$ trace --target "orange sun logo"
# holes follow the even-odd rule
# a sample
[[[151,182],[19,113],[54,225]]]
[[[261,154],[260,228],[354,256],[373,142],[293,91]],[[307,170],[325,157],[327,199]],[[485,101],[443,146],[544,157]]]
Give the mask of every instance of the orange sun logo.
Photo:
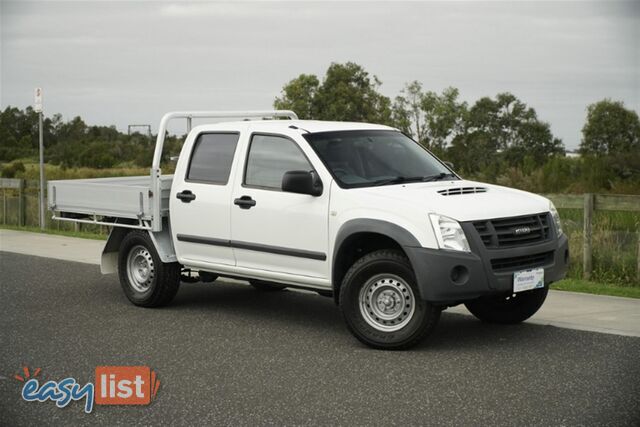
[[[27,381],[28,379],[37,377],[40,373],[42,368],[38,368],[34,370],[33,374],[32,374],[27,366],[23,366],[22,369],[23,373],[22,376],[19,374],[15,374],[14,377],[17,380],[23,382]]]

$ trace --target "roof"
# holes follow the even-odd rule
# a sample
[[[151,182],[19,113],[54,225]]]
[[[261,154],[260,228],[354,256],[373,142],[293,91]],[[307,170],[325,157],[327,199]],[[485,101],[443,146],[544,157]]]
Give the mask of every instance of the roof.
[[[354,122],[327,121],[311,120],[254,120],[250,121],[239,121],[210,124],[198,126],[201,130],[214,129],[220,125],[228,126],[236,124],[241,125],[245,125],[250,124],[252,128],[264,131],[281,131],[286,129],[290,130],[290,126],[294,126],[312,133],[330,131],[355,130],[394,130],[394,128],[384,125]]]

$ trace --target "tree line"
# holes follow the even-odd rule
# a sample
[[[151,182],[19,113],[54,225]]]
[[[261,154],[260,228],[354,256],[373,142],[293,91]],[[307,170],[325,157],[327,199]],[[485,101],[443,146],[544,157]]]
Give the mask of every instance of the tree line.
[[[640,193],[640,122],[637,112],[626,108],[622,102],[606,99],[587,106],[578,159],[566,157],[563,142],[551,133],[550,124],[540,119],[534,109],[509,92],[481,98],[471,104],[461,100],[458,89],[450,87],[439,93],[425,90],[423,84],[417,81],[409,82],[394,99],[380,93],[381,81],[357,63],[331,63],[322,79],[313,74],[301,74],[284,85],[280,95],[274,99],[274,108],[294,110],[301,119],[331,120],[382,123],[399,129],[442,158],[453,163],[456,171],[467,178],[493,182],[539,192],[597,192]],[[101,169],[117,167],[150,167],[154,144],[147,135],[122,133],[113,126],[89,126],[79,116],[65,122],[60,114],[43,119],[46,161],[64,168],[88,167]],[[23,110],[10,106],[0,113],[0,159],[3,176],[20,176],[20,161],[37,161],[38,145],[38,116],[30,106]],[[165,153],[178,154],[183,140],[183,136],[171,136],[167,138]]]
[[[101,169],[107,169],[115,167],[150,167],[152,160],[155,140],[151,140],[148,135],[137,132],[130,134],[119,132],[115,126],[103,126],[87,125],[81,117],[77,116],[65,122],[60,114],[55,114],[51,117],[43,117],[43,134],[45,146],[45,162],[58,165],[65,169],[83,167]],[[10,106],[0,112],[0,163],[10,163],[3,166],[1,174],[5,177],[17,176],[24,169],[23,162],[38,161],[38,114],[30,106],[23,110]],[[165,142],[165,153],[178,153],[184,138],[168,135]]]
[[[425,90],[419,81],[408,82],[394,100],[380,93],[381,81],[356,63],[331,63],[322,79],[310,74],[302,74],[285,84],[280,95],[274,101],[274,107],[280,109],[293,109],[302,119],[334,120],[381,123],[398,128],[440,157],[453,163],[457,171],[469,178],[510,185],[533,191],[607,191],[640,193],[640,121],[636,112],[626,108],[622,102],[605,99],[588,106],[578,158],[566,158],[564,143],[552,133],[549,123],[540,119],[534,109],[509,92],[500,93],[493,97],[482,97],[471,105],[461,100],[458,89],[449,86],[440,93]]]

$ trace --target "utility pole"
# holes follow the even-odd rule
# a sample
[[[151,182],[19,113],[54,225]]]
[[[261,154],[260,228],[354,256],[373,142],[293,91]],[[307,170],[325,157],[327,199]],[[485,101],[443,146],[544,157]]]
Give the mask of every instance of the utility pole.
[[[39,221],[41,230],[45,230],[45,212],[46,212],[44,196],[45,188],[44,150],[43,135],[43,119],[42,96],[42,88],[35,88],[35,95],[34,110],[39,114],[39,164],[40,174],[39,197]]]

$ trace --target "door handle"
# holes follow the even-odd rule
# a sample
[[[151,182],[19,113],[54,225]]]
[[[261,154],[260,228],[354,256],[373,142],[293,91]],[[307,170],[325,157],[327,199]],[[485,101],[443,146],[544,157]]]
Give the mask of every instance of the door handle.
[[[239,206],[242,209],[249,209],[254,206],[256,205],[256,201],[251,198],[251,196],[246,196],[246,195],[241,197],[234,200],[234,204]]]
[[[191,201],[196,199],[196,195],[194,194],[189,190],[185,190],[181,192],[176,194],[176,198],[180,199],[182,202],[186,203],[190,203]]]

